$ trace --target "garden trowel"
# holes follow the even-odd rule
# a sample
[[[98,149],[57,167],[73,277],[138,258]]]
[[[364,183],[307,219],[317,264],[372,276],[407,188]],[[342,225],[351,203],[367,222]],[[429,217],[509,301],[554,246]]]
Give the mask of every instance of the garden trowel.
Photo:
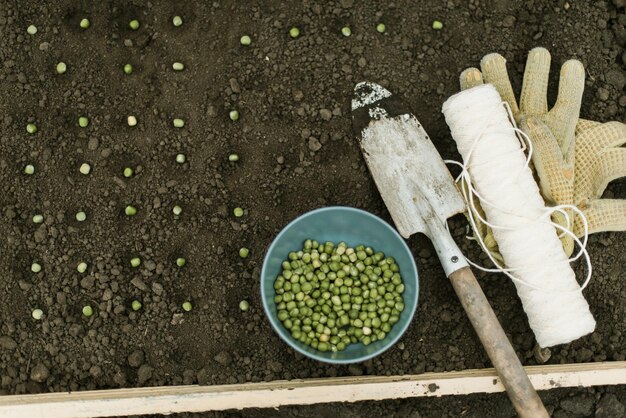
[[[487,300],[465,259],[446,227],[447,218],[465,211],[465,203],[441,157],[416,117],[409,112],[400,99],[378,84],[367,82],[356,84],[352,106],[353,126],[371,174],[400,234],[405,238],[417,232],[423,233],[431,239],[441,263],[502,382],[518,414],[522,417],[548,417],[547,413]]]

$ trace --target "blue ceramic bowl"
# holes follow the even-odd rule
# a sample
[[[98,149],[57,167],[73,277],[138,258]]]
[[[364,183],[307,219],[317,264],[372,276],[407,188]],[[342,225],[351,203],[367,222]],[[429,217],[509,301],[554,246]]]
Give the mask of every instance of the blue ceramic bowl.
[[[326,207],[306,213],[289,223],[276,237],[269,248],[265,257],[261,274],[261,296],[265,311],[273,327],[283,340],[296,350],[306,356],[323,362],[345,364],[365,361],[380,354],[395,344],[407,329],[413,317],[417,304],[419,286],[417,268],[411,252],[402,237],[388,224],[378,217],[365,211],[349,207]],[[365,346],[361,343],[349,345],[345,350],[338,352],[321,352],[294,339],[277,317],[274,284],[276,278],[282,271],[281,265],[291,251],[301,250],[305,239],[312,239],[322,243],[326,241],[337,243],[343,241],[353,247],[362,244],[396,258],[405,287],[403,295],[405,307],[398,321],[384,339]]]

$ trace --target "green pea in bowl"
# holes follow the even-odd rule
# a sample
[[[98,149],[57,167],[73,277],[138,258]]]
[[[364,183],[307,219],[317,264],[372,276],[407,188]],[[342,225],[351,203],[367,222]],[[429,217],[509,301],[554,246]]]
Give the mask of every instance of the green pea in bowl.
[[[295,350],[308,357],[327,363],[344,364],[361,362],[379,355],[396,343],[407,329],[416,310],[419,287],[417,268],[412,254],[402,237],[387,223],[378,217],[365,211],[349,207],[324,207],[304,214],[289,223],[276,237],[267,251],[262,268],[260,290],[265,312],[275,330],[282,339]],[[290,253],[302,250],[305,240],[314,240],[321,244],[331,242],[336,245],[344,241],[348,247],[355,248],[360,245],[371,248],[376,252],[383,252],[386,257],[392,257],[402,280],[402,287],[403,308],[397,316],[397,320],[385,334],[384,338],[365,344],[361,342],[347,344],[343,350],[332,351],[329,344],[320,344],[318,349],[296,339],[279,318],[278,307],[282,300],[276,301],[277,292],[274,286],[278,276],[283,272],[283,262],[287,260]],[[306,299],[310,298],[311,292],[307,283],[307,294]],[[381,332],[372,326],[367,331]],[[338,317],[336,327],[342,327]],[[285,307],[281,319],[285,319]],[[346,301],[337,299],[337,304]],[[301,336],[301,331],[294,334]],[[329,289],[317,289],[323,291]],[[344,323],[343,329],[347,328]]]

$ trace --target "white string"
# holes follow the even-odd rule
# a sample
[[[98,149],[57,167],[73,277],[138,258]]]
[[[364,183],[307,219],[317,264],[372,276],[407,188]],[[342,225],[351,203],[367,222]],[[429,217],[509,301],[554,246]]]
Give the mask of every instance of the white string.
[[[595,323],[582,292],[590,280],[592,271],[590,258],[586,249],[588,228],[587,220],[579,209],[572,205],[561,205],[550,208],[546,207],[529,167],[532,151],[532,143],[526,134],[516,127],[509,106],[502,106],[502,100],[492,85],[483,85],[456,94],[445,102],[442,110],[464,162],[446,161],[460,166],[462,171],[457,180],[461,182],[463,195],[468,205],[468,218],[473,229],[480,223],[491,228],[506,266],[501,265],[489,250],[480,234],[476,234],[476,239],[496,268],[492,269],[481,267],[468,260],[471,265],[484,271],[504,273],[513,281],[538,343],[543,348],[572,341],[593,331]],[[587,274],[581,288],[569,263],[583,257],[587,265]],[[560,241],[561,236],[570,236],[580,249],[570,260],[565,254]],[[571,232],[572,215],[582,218],[585,230],[584,239],[580,239]],[[566,221],[565,227],[552,221],[550,216],[556,213],[563,215]],[[476,206],[477,198],[486,216],[481,215]],[[528,148],[528,156],[523,152]]]

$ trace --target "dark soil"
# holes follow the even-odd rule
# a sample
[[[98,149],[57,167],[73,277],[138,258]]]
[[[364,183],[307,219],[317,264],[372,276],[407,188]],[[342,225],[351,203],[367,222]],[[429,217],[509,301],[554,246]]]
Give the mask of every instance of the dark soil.
[[[623,0],[581,2],[475,0],[370,2],[342,1],[242,2],[101,1],[97,2],[20,0],[0,3],[0,106],[2,128],[0,140],[0,394],[197,383],[212,384],[360,374],[389,375],[489,367],[489,363],[427,239],[419,235],[409,240],[420,270],[420,301],[414,322],[399,344],[374,360],[349,366],[326,365],[299,356],[276,336],[262,312],[258,281],[263,254],[276,233],[291,219],[319,206],[346,205],[362,208],[390,220],[351,132],[349,100],[355,83],[366,79],[382,83],[409,103],[445,158],[458,158],[439,107],[458,87],[458,73],[494,50],[506,56],[515,88],[520,87],[527,50],[540,45],[548,47],[553,57],[553,83],[549,93],[554,100],[559,67],[567,58],[581,59],[588,73],[581,116],[598,121],[625,120],[626,19]],[[626,302],[625,269],[626,233],[601,233],[589,239],[595,276],[585,293],[598,324],[594,334],[552,349],[551,363],[625,360]],[[524,364],[535,364],[534,340],[513,285],[504,276],[480,274],[483,287]],[[611,183],[604,196],[626,198],[626,181]],[[465,234],[465,219],[456,217],[450,227],[460,242]],[[462,247],[472,259],[481,259],[479,248],[465,240]],[[87,115],[92,123],[84,130],[76,125],[79,115]],[[129,220],[122,211],[131,202],[139,213]],[[128,180],[121,175],[125,166],[135,167],[136,176]],[[301,37],[292,40],[287,33],[292,25],[300,27]],[[242,245],[251,249],[250,257],[242,261],[237,252]],[[184,24],[177,29],[170,23],[173,15],[183,16]],[[84,161],[93,166],[87,177],[77,170]],[[251,311],[241,312],[237,306],[242,299],[250,301]],[[138,254],[144,263],[132,270],[129,259]],[[35,136],[25,133],[29,121],[40,127]],[[58,61],[68,63],[65,75],[54,72]],[[86,274],[75,271],[79,260],[90,264]],[[172,128],[173,117],[186,120],[184,129]],[[86,303],[95,309],[90,319],[80,313]],[[182,73],[170,69],[175,60],[187,65]],[[89,218],[80,224],[73,215],[83,209]],[[77,24],[88,16],[92,26],[84,32]],[[127,23],[137,17],[141,29],[131,32]],[[250,34],[252,46],[240,46],[239,37]],[[44,266],[38,275],[29,270],[33,260]],[[131,113],[140,121],[133,129],[125,123]],[[234,218],[232,208],[245,207],[245,217]],[[411,401],[437,409],[438,400]],[[30,317],[36,307],[45,312],[42,321]],[[26,163],[36,167],[34,176],[22,174]],[[184,314],[182,301],[191,300],[195,309]],[[242,117],[233,123],[227,113],[236,108]],[[185,210],[176,220],[171,211],[177,203]],[[179,151],[188,156],[185,165],[174,162]],[[344,24],[353,28],[351,38],[340,35]],[[137,298],[144,306],[134,313],[129,304]],[[40,226],[30,220],[36,212],[45,215]],[[436,18],[445,24],[440,32],[430,28]],[[125,62],[135,66],[132,75],[122,73]],[[174,265],[180,255],[188,260],[184,269]],[[374,27],[384,21],[388,31],[381,35]],[[242,157],[236,164],[227,160],[233,151]],[[25,32],[31,23],[39,29],[33,37]],[[456,398],[455,403],[485,398]],[[617,397],[624,403],[623,387]]]

